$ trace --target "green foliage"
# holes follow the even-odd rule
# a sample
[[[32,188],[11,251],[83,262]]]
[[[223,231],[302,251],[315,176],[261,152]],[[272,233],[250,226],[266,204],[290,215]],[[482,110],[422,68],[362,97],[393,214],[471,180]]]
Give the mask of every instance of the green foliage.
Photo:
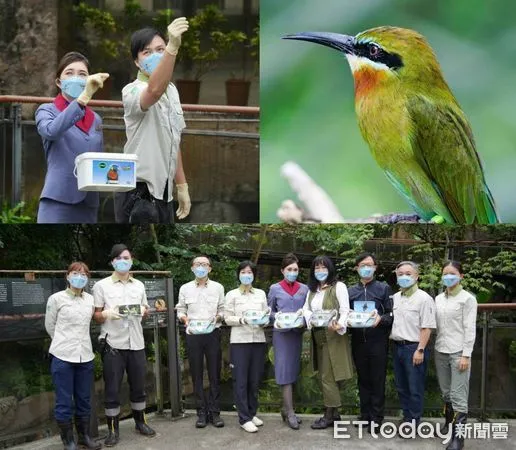
[[[103,374],[103,364],[101,356],[99,352],[94,352],[94,378],[95,380],[99,380],[102,378]]]
[[[33,218],[24,214],[25,202],[21,202],[11,208],[6,202],[4,202],[0,216],[0,224],[6,224],[27,223],[34,222]]]
[[[191,61],[194,65],[188,72],[188,77],[198,81],[205,75],[216,67],[222,58],[232,50],[236,44],[244,42],[247,38],[246,34],[240,31],[232,30],[223,30],[227,20],[220,9],[215,5],[208,5],[203,8],[199,9],[195,16],[189,18],[189,30],[183,34],[181,48],[178,54],[178,61]],[[154,22],[161,29],[166,29],[173,16],[172,10],[163,10],[158,12]]]

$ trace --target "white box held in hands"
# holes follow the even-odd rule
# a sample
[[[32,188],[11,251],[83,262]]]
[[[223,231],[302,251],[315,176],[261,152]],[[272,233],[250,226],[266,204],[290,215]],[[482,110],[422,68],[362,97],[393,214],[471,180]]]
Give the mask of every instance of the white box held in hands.
[[[75,157],[75,168],[74,173],[77,178],[79,191],[121,192],[132,190],[136,187],[136,172],[138,156],[133,154],[92,152],[86,152]]]

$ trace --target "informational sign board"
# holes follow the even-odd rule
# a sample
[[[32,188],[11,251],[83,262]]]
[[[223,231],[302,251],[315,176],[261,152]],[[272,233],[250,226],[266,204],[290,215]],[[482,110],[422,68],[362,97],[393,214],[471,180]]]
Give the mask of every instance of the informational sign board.
[[[66,289],[66,282],[63,276],[58,278],[37,278],[33,281],[27,281],[22,278],[0,278],[0,341],[6,341],[30,339],[48,337],[44,325],[44,316],[48,299],[53,293]],[[148,301],[150,308],[149,314],[142,322],[143,328],[165,327],[167,323],[168,296],[166,278],[145,279],[144,277],[137,277],[145,286]],[[92,293],[93,285],[102,278],[94,278],[89,280],[86,292]],[[92,327],[98,331],[98,327],[92,319]]]

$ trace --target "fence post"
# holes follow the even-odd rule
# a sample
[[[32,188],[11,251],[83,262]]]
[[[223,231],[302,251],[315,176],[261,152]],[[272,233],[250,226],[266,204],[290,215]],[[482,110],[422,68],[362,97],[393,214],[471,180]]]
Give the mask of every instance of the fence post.
[[[487,383],[488,349],[487,350],[488,342],[488,338],[489,320],[488,311],[484,310],[482,313],[482,327],[483,331],[482,338],[482,360],[481,381],[480,404],[480,418],[483,422],[486,417],[486,405]]]
[[[154,314],[153,321],[154,346],[155,362],[155,384],[156,392],[157,414],[163,414],[164,405],[163,398],[162,380],[161,365],[161,361],[160,338],[159,331],[158,316]]]
[[[176,316],[174,307],[173,282],[171,278],[167,278],[167,302],[168,322],[167,326],[168,354],[169,380],[169,392],[171,408],[171,417],[178,417],[181,412],[181,383],[178,354],[178,340]]]
[[[22,108],[21,104],[12,104],[11,109],[12,131],[12,181],[13,185],[12,194],[12,207],[16,206],[21,200],[22,165]]]

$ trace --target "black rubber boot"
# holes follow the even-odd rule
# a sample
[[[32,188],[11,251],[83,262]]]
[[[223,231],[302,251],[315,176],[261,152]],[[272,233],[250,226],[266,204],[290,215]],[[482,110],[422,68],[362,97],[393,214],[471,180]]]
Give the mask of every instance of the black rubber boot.
[[[60,429],[60,434],[65,450],[78,450],[75,442],[73,430],[73,426],[71,421],[67,422],[57,422]]]
[[[90,419],[88,416],[84,417],[79,417],[75,416],[75,425],[77,432],[78,436],[78,440],[77,444],[88,449],[92,449],[97,450],[101,449],[102,445],[90,437]]]
[[[444,408],[445,424],[444,422],[443,432],[444,434],[448,433],[450,424],[453,422],[454,416],[454,412],[453,407],[451,402],[446,402]]]
[[[157,434],[152,428],[147,425],[145,418],[145,414],[144,410],[136,411],[138,410],[133,410],[133,416],[135,423],[135,430],[141,434],[148,437],[153,437]]]
[[[453,430],[452,435],[452,439],[450,443],[446,448],[446,450],[462,450],[464,447],[464,439],[463,435],[465,430],[460,428],[460,424],[466,424],[467,418],[467,413],[457,413],[451,425]],[[459,427],[456,426],[459,425]]]
[[[119,441],[119,415],[114,416],[106,416],[107,423],[108,427],[108,435],[103,444],[107,447],[111,447],[117,445]]]

